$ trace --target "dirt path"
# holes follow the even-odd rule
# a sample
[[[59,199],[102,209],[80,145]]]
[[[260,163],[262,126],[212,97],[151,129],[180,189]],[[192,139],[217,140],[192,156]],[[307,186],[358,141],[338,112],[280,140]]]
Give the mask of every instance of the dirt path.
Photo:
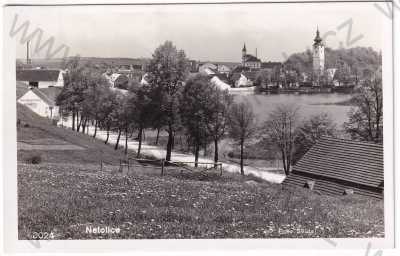
[[[259,177],[272,183],[281,183],[285,179],[285,175],[281,174],[273,173],[273,171],[276,171],[276,168],[263,168],[263,170],[249,166],[245,166],[245,173],[255,175],[253,176]],[[160,159],[164,158],[166,154],[166,150],[157,146],[149,145],[145,143],[142,143],[141,153],[145,155],[154,157]],[[190,154],[185,154],[177,152],[172,152],[171,159],[174,161],[189,162],[194,161],[194,156]],[[240,172],[240,165],[232,163],[222,162],[224,170],[230,172]],[[138,147],[138,141],[133,140],[129,138],[128,141],[128,148],[136,151]],[[105,131],[98,130],[95,138],[105,141],[107,136]],[[111,132],[110,131],[109,144],[115,144],[117,139],[117,133]],[[198,162],[212,162],[212,159],[200,157]],[[122,134],[119,143],[120,147],[125,145],[125,138]],[[89,134],[92,135],[94,131],[94,127],[89,127]],[[64,125],[68,125],[68,123],[64,123]]]

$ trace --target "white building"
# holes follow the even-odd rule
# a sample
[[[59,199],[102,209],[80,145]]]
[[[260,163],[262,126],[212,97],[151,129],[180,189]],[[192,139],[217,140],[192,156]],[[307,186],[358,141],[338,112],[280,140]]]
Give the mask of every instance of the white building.
[[[46,117],[50,119],[59,119],[60,116],[59,112],[59,108],[56,104],[56,98],[60,93],[62,89],[61,87],[55,87],[41,88],[31,87],[26,93],[17,100],[20,103],[26,106],[39,115],[43,117]]]
[[[206,63],[202,64],[199,68],[199,73],[201,73],[207,75],[212,75],[216,74],[216,72],[218,68],[217,66],[212,63]]]
[[[319,31],[317,28],[316,36],[314,40],[313,49],[313,71],[316,76],[320,76],[324,74],[325,51],[325,46],[324,46],[322,38],[321,39]]]
[[[242,65],[243,67],[247,67],[253,69],[260,69],[261,67],[261,60],[257,58],[257,57],[247,53],[246,45],[244,44],[242,51]]]
[[[57,87],[64,87],[64,71],[60,70],[48,69],[23,69],[21,70],[17,70],[16,75],[16,80],[24,83],[32,87],[40,88]]]
[[[229,74],[231,70],[228,66],[222,64],[217,66],[217,71],[220,73],[225,74]]]

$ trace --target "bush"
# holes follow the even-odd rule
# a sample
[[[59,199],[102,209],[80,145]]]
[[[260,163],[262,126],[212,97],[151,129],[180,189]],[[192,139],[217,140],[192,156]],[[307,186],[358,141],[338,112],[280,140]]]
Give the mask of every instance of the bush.
[[[26,123],[22,126],[26,128],[30,127],[31,126],[27,123]]]
[[[41,155],[35,155],[28,157],[26,160],[27,163],[34,164],[38,164],[42,162],[42,159]]]

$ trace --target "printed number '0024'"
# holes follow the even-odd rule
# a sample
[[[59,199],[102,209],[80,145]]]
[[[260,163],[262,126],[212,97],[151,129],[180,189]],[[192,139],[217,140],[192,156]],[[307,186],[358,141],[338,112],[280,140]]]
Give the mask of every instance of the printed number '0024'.
[[[54,235],[53,232],[47,233],[49,232],[33,232],[32,235],[32,239],[44,239],[42,240],[50,239],[54,239]]]

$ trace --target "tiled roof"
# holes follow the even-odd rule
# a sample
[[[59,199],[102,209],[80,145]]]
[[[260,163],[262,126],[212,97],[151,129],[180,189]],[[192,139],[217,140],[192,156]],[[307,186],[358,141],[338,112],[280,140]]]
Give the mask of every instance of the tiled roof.
[[[375,191],[383,190],[383,146],[379,144],[339,139],[327,137],[323,137],[305,154],[293,168],[293,172],[285,179],[284,184],[296,184],[304,185],[304,177],[309,180],[316,180],[316,184],[319,190],[327,192],[327,194],[337,193],[337,191],[343,191],[342,187],[349,187],[354,188],[355,193],[359,193],[356,190]]]
[[[59,76],[60,70],[56,70],[38,69],[31,69],[27,70],[18,70],[16,73],[16,80],[19,81],[39,82],[42,81],[57,81]]]
[[[244,57],[246,62],[250,62],[248,61],[255,62],[261,62],[259,61],[261,60],[256,57],[252,55],[248,54],[247,53]]]
[[[56,104],[56,100],[57,96],[61,93],[62,89],[63,88],[57,87],[50,87],[46,88],[42,88],[38,89],[39,88],[33,88],[31,89],[33,93],[34,93],[45,102],[50,106],[55,106]]]
[[[345,184],[347,183],[340,183],[333,181],[325,179],[318,179],[312,176],[308,176],[304,174],[294,172],[285,179],[283,183],[284,186],[289,186],[304,187],[307,182],[311,180],[315,180],[315,184],[312,191],[318,192],[325,195],[336,196],[343,195],[346,189],[352,189],[355,194],[381,199],[383,198],[383,192],[382,194],[383,189],[379,189],[373,190],[355,186],[351,183]]]

